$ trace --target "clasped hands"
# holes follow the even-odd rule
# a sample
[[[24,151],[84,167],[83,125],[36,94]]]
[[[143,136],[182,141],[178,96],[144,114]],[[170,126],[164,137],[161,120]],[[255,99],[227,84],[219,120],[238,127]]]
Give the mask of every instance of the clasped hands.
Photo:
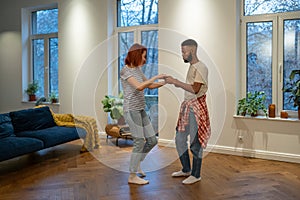
[[[175,84],[175,81],[178,80],[169,75],[164,74],[160,74],[156,76],[156,79],[163,79],[163,81],[160,81],[158,82],[164,85],[167,84]]]

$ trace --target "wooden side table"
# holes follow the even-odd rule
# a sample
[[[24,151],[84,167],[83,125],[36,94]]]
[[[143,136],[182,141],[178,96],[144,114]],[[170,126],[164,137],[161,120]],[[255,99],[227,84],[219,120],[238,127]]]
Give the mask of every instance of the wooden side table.
[[[132,139],[131,133],[129,128],[128,125],[109,124],[107,124],[105,128],[105,129],[107,136],[107,140],[109,135],[110,136],[114,138],[116,138],[116,144],[118,147],[118,140],[119,138],[128,139]]]

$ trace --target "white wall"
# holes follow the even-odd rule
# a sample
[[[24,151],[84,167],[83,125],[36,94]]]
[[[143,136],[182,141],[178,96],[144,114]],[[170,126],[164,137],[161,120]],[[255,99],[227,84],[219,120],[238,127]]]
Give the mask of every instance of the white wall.
[[[32,106],[32,104],[28,104],[26,105],[21,103],[23,90],[22,89],[22,53],[21,30],[21,8],[28,7],[35,5],[40,5],[54,3],[57,1],[51,0],[39,0],[17,1],[18,0],[11,1],[7,0],[3,0],[1,2],[0,13],[1,11],[0,26],[0,90],[1,94],[0,99],[0,112],[6,112]]]
[[[234,118],[239,89],[239,31],[238,18],[239,14],[236,0],[159,0],[159,12],[160,27],[159,36],[159,72],[171,74],[179,79],[184,80],[188,65],[183,63],[180,50],[180,43],[185,39],[190,37],[196,39],[199,44],[199,58],[203,60],[209,68],[209,91],[207,97],[212,126],[212,136],[209,144],[213,146],[213,151],[227,153],[299,162],[300,152],[300,122],[258,120]],[[111,0],[66,0],[62,1],[46,0],[33,0],[29,1],[15,0],[2,0],[0,10],[1,15],[0,26],[0,113],[27,107],[31,107],[34,105],[22,103],[21,60],[22,47],[21,42],[21,8],[43,4],[58,2],[59,10],[59,77],[60,105],[57,109],[57,112],[90,115],[96,117],[99,123],[99,128],[102,132],[106,123],[106,114],[102,111],[100,101],[107,92],[109,77],[107,76],[108,66],[115,65],[116,56],[110,53],[115,41],[111,28],[107,24],[107,20],[111,21],[113,16],[108,8],[115,8]],[[160,111],[160,144],[173,144],[176,122],[183,92],[179,89],[169,85],[159,89]],[[238,141],[238,136],[242,136],[243,142]]]
[[[106,122],[104,114],[101,108],[100,101],[107,92],[107,75],[106,71],[107,61],[107,47],[103,44],[107,39],[107,0],[68,0],[66,1],[59,1],[59,69],[60,113],[72,113],[82,115],[89,115],[99,119],[100,130],[104,131],[103,127]],[[102,111],[102,117],[99,116]]]

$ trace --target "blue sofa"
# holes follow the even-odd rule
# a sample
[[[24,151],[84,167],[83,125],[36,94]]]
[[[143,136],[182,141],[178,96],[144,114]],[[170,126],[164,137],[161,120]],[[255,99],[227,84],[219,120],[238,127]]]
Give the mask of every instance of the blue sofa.
[[[82,138],[86,137],[86,132],[84,129],[76,127],[71,127],[57,126],[54,120],[51,112],[48,106],[36,108],[14,111],[7,113],[0,114],[0,161],[8,160],[9,159],[26,154],[44,149],[50,147]]]

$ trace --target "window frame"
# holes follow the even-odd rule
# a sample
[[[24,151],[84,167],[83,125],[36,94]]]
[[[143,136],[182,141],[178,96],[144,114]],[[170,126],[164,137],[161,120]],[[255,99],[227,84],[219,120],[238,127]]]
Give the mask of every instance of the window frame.
[[[118,26],[118,19],[119,21],[118,14],[119,10],[118,9],[118,0],[117,0],[113,2],[115,3],[114,8],[117,8],[115,9],[114,10],[114,27],[113,32],[117,39],[116,40],[114,51],[118,56],[119,58],[119,42],[118,37],[119,33],[129,32],[133,32],[134,38],[134,43],[142,43],[141,33],[144,31],[157,31],[159,36],[159,24],[147,24],[131,26]],[[118,84],[117,93],[119,93],[121,90],[120,86],[119,73],[120,73],[119,68],[119,62],[118,59],[116,64],[117,66],[117,76]],[[112,85],[113,84],[109,82],[109,88],[113,88]],[[113,94],[117,92],[115,92],[109,91],[109,93],[112,92]]]
[[[283,111],[283,94],[282,90],[283,86],[283,67],[284,56],[283,52],[284,44],[284,29],[283,24],[285,19],[300,19],[300,11],[287,12],[283,13],[265,14],[256,15],[248,16],[244,16],[244,0],[240,3],[240,22],[241,44],[241,79],[240,92],[241,96],[246,96],[247,84],[247,27],[247,23],[252,22],[272,22],[272,78],[272,101],[276,106],[276,112],[277,116],[280,116],[280,111]],[[289,110],[284,110],[293,118],[297,116],[297,111]]]
[[[40,39],[44,40],[44,86],[43,84],[44,90],[44,96],[47,100],[50,93],[49,89],[50,89],[49,69],[50,65],[50,47],[49,43],[51,38],[58,38],[58,32],[46,34],[33,34],[32,31],[32,13],[38,11],[45,10],[58,9],[58,4],[47,5],[39,6],[31,8],[26,8],[22,9],[22,33],[23,49],[26,49],[23,53],[22,66],[23,88],[23,90],[26,89],[28,84],[33,81],[33,76],[34,78],[33,71],[33,40]],[[23,94],[23,101],[27,103],[27,95]]]

